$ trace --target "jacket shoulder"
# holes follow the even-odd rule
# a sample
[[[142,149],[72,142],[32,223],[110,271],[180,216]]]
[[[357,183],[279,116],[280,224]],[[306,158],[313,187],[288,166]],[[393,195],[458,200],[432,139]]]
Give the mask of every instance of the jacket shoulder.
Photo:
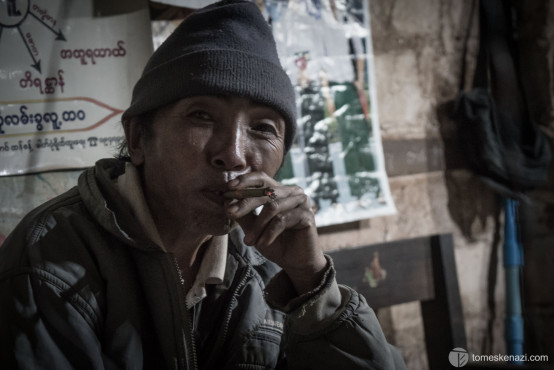
[[[35,208],[25,215],[6,239],[0,249],[1,254],[13,255],[16,250],[22,250],[29,246],[34,244],[51,229],[54,227],[57,214],[67,214],[72,213],[71,209],[79,208],[82,203],[77,187],[74,187],[66,192],[50,200]],[[6,261],[2,257],[1,261]],[[2,266],[0,262],[0,271]]]
[[[68,191],[48,201],[27,214],[9,235],[0,248],[0,279],[9,278],[27,271],[39,271],[56,276],[71,284],[84,274],[85,270],[96,267],[95,256],[91,246],[102,240],[102,244],[106,244],[101,228],[94,220],[87,209],[76,186]]]
[[[14,318],[20,317],[24,309],[32,311],[40,308],[49,307],[46,312],[53,312],[60,309],[76,312],[75,320],[82,320],[96,330],[101,315],[97,305],[92,305],[102,288],[95,256],[88,248],[88,243],[85,237],[85,233],[93,233],[94,224],[83,203],[76,186],[68,191],[52,199],[31,211],[20,222],[0,247],[0,290],[4,299],[1,309],[11,313]]]

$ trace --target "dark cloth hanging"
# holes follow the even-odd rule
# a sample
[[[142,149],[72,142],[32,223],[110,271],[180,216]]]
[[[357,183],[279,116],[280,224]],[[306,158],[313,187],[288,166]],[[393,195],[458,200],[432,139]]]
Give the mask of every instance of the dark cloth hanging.
[[[517,62],[513,38],[510,3],[502,0],[480,0],[480,46],[472,88],[465,92],[463,86],[465,74],[465,49],[461,84],[454,111],[454,119],[456,123],[462,151],[469,164],[470,168],[497,192],[504,196],[519,199],[525,198],[525,193],[539,185],[546,180],[551,154],[548,140],[530,116],[517,67]]]

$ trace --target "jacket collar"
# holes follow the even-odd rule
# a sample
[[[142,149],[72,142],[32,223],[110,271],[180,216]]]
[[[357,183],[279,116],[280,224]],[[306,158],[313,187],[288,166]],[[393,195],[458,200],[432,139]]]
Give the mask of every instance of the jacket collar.
[[[95,166],[84,171],[79,178],[78,183],[78,189],[87,209],[98,223],[113,236],[124,243],[133,246],[140,247],[145,250],[151,250],[160,249],[153,243],[138,243],[138,241],[146,241],[147,239],[140,230],[129,221],[134,219],[132,210],[119,195],[114,185],[115,180],[125,171],[125,162],[114,159],[103,159],[95,163]]]

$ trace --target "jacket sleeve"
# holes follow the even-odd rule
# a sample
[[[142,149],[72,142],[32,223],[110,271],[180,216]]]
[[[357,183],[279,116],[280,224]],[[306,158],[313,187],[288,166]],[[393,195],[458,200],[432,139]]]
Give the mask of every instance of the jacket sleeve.
[[[45,269],[24,267],[0,277],[0,294],[2,298],[0,304],[0,339],[3,344],[0,349],[0,356],[2,364],[14,369],[103,369],[105,365],[102,356],[102,347],[97,334],[98,317],[88,301],[75,292],[68,284]]]
[[[398,349],[388,343],[373,310],[369,306],[364,297],[351,288],[336,284],[335,272],[331,258],[327,256],[329,267],[320,286],[305,295],[291,299],[292,285],[282,270],[266,287],[266,299],[270,305],[287,313],[285,328],[285,350],[289,369],[365,369],[402,370],[406,369],[404,362]]]

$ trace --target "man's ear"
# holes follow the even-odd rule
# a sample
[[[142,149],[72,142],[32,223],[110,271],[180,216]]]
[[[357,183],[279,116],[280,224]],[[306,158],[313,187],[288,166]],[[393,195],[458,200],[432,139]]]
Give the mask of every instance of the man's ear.
[[[145,134],[143,125],[137,117],[131,117],[123,122],[123,126],[127,143],[128,150],[131,161],[135,166],[141,166],[144,162],[144,134]]]

